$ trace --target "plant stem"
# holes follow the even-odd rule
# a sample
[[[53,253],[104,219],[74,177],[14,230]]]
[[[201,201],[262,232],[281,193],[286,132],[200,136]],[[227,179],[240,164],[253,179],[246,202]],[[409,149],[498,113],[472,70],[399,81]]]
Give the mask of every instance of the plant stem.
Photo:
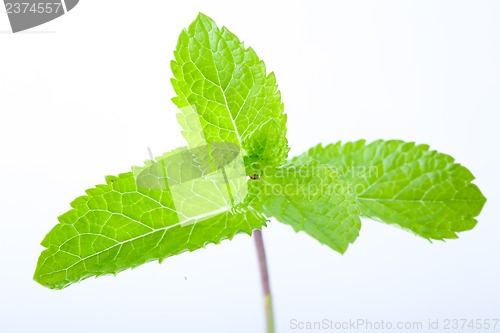
[[[274,333],[274,319],[272,302],[272,298],[270,289],[269,276],[267,266],[266,256],[265,251],[261,230],[253,230],[253,237],[255,241],[259,265],[261,280],[264,302],[264,306],[266,318],[267,333]]]

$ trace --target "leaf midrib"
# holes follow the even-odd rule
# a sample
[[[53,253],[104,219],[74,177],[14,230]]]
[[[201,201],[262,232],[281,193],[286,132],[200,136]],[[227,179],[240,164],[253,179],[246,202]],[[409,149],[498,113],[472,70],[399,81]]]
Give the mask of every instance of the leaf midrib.
[[[180,226],[194,220],[196,220],[204,215],[200,215],[171,225],[156,229],[130,239],[125,240],[121,242],[116,241],[117,243],[105,249],[87,256],[79,259],[78,261],[63,269],[52,271],[50,273],[40,274],[39,277],[42,277],[47,275],[51,275],[59,272],[68,271],[73,267],[78,264],[88,259],[98,255],[105,252],[109,251],[114,248],[134,241],[143,237],[149,236],[158,232],[162,232],[166,233],[169,229]],[[220,208],[219,210],[215,211],[216,215],[221,214],[228,210],[224,208]],[[199,222],[194,223],[192,229],[200,222],[208,220],[197,221]],[[64,251],[59,249],[51,256],[55,256],[59,251]],[[67,243],[69,240],[59,246],[60,247]],[[163,235],[159,242],[161,242],[164,236]],[[99,234],[92,234],[98,236],[102,236]],[[187,242],[189,242],[190,238],[189,235]],[[80,235],[74,236],[79,238]]]
[[[225,91],[222,87],[222,85],[219,73],[215,59],[212,50],[201,43],[200,44],[202,47],[207,49],[211,53],[211,57],[217,77],[218,82],[217,86],[219,89],[224,99],[225,107],[234,129],[235,134],[237,138],[239,146],[242,147],[242,140],[237,126],[235,120],[232,115],[228,103]],[[222,37],[219,29],[218,34],[219,40],[223,42],[225,46],[229,49],[229,48],[226,42]],[[203,73],[199,67],[198,67],[194,61],[193,63],[204,77],[204,79],[208,80]],[[208,36],[209,33],[207,29],[204,24],[200,24]],[[231,74],[231,79],[227,85],[230,86],[234,76]],[[232,63],[235,64],[233,56],[231,52],[229,52],[231,55]],[[190,56],[191,59],[191,53]]]

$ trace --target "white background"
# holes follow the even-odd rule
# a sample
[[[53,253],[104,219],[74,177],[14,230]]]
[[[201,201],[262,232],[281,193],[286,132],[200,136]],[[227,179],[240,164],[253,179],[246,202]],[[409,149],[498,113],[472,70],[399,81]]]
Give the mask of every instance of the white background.
[[[365,220],[359,237],[343,257],[302,233],[296,234],[291,228],[273,221],[264,233],[269,260],[278,332],[292,332],[290,321],[346,320],[364,318],[374,321],[425,321],[437,318],[500,318],[500,289],[499,152],[500,70],[500,1],[164,1],[84,0],[67,15],[25,33],[11,34],[6,14],[0,13],[0,165],[2,177],[0,195],[0,332],[49,332],[53,333],[102,332],[262,332],[264,323],[257,266],[252,238],[243,235],[221,245],[167,259],[162,265],[151,263],[113,277],[90,279],[61,291],[46,290],[31,279],[41,247],[38,243],[57,221],[56,217],[69,209],[69,202],[103,180],[103,175],[120,173],[148,158],[147,146],[157,155],[184,144],[175,119],[169,64],[178,34],[201,11],[232,30],[258,53],[276,74],[288,115],[288,136],[293,156],[315,144],[344,140],[394,138],[431,144],[431,148],[450,154],[472,171],[488,201],[474,230],[461,234],[459,240],[431,243],[390,226]]]

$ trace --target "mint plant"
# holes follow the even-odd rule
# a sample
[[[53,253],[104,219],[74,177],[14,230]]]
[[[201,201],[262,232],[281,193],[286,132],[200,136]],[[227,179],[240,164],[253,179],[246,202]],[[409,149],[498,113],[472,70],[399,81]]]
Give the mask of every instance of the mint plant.
[[[457,233],[472,229],[486,200],[473,181],[473,174],[449,156],[430,150],[428,146],[400,141],[350,142],[316,146],[299,156],[287,160],[289,148],[286,136],[286,117],[274,73],[268,74],[264,63],[251,48],[245,48],[242,42],[224,26],[220,30],[213,20],[202,14],[188,28],[181,32],[171,65],[174,77],[172,83],[177,95],[172,101],[181,109],[177,117],[187,144],[118,176],[106,176],[106,183],[92,188],[71,203],[72,209],[59,217],[59,222],[41,242],[46,249],[40,255],[34,277],[37,282],[52,289],[61,289],[92,276],[114,274],[146,263],[205,247],[209,243],[217,244],[240,233],[255,234],[262,264],[266,264],[260,231],[271,218],[289,225],[296,231],[303,231],[337,252],[344,253],[359,235],[361,216],[397,226],[429,240],[457,239]],[[268,318],[268,331],[272,331],[272,314],[267,275],[263,272]]]

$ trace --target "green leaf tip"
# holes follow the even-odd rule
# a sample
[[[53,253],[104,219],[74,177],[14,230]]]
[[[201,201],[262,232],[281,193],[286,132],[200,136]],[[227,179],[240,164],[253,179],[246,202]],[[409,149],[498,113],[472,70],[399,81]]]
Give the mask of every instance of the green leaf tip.
[[[219,29],[212,19],[200,13],[195,21],[180,35],[171,66],[174,77],[172,83],[177,96],[172,99],[181,111],[177,118],[183,129],[183,134],[189,145],[196,145],[201,141],[214,142],[221,141],[235,143],[243,149],[247,166],[251,164],[259,169],[269,166],[278,166],[284,164],[289,150],[286,135],[286,116],[274,73],[267,74],[265,64],[251,48],[246,48],[235,35],[226,28]]]
[[[427,239],[443,240],[457,238],[456,233],[472,229],[477,223],[475,217],[479,215],[485,203],[486,199],[476,185],[472,183],[474,177],[470,171],[461,165],[454,162],[452,157],[429,149],[429,145],[418,145],[397,140],[384,141],[380,140],[368,144],[363,140],[355,142],[338,143],[325,146],[319,145],[293,159],[296,163],[314,160],[330,167],[337,171],[345,181],[349,183],[356,193],[359,208],[362,216],[398,226]]]
[[[202,248],[211,243],[217,244],[226,239],[231,239],[238,233],[250,234],[255,229],[260,229],[266,225],[266,219],[251,207],[240,205],[230,208],[229,197],[220,194],[223,190],[231,187],[233,194],[230,198],[234,201],[242,177],[234,176],[234,170],[238,171],[234,157],[227,165],[221,166],[204,162],[203,156],[214,156],[214,150],[205,153],[204,148],[176,150],[141,168],[134,168],[134,172],[123,173],[116,177],[107,176],[105,185],[100,185],[86,191],[87,195],[78,198],[71,203],[72,209],[59,217],[59,222],[47,235],[41,243],[45,248],[38,261],[34,279],[41,284],[50,288],[59,289],[92,276],[115,274],[129,268],[133,268],[153,260],[161,261],[170,256]],[[185,158],[192,157],[193,153],[203,169],[196,174],[192,159],[188,160],[189,165],[185,165]],[[193,205],[191,188],[196,189],[196,202],[208,202],[215,206]],[[170,176],[163,178],[166,173],[163,167],[173,168]],[[233,175],[228,181],[221,175]],[[241,159],[240,173],[244,167]],[[214,168],[207,169],[206,164]],[[174,171],[181,170],[181,174]],[[155,182],[150,179],[161,180]],[[227,154],[223,157],[229,159]]]

